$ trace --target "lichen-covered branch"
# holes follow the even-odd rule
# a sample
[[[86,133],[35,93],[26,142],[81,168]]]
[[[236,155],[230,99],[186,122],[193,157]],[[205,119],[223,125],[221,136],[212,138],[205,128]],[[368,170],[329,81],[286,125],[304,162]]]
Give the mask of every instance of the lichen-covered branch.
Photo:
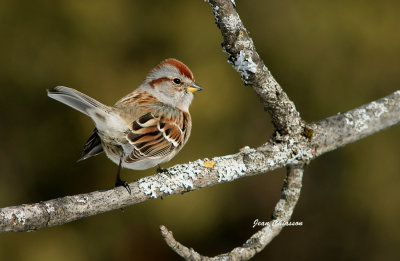
[[[6,232],[27,231],[64,224],[78,219],[121,208],[148,200],[167,196],[235,180],[239,178],[264,173],[281,167],[301,165],[308,162],[322,154],[360,139],[386,128],[400,123],[400,91],[396,91],[391,95],[358,108],[308,125],[308,131],[280,142],[270,141],[256,149],[246,148],[235,154],[209,159],[198,160],[190,163],[177,165],[168,169],[170,174],[158,174],[140,179],[135,182],[129,184],[132,191],[131,195],[123,188],[119,187],[103,191],[64,197],[43,202],[10,207],[0,209],[0,232]],[[208,165],[208,161],[217,163]]]
[[[312,142],[315,149],[316,156],[331,151],[348,144],[397,124],[400,122],[400,89],[392,94],[378,100],[344,113],[339,113],[333,116],[309,125],[309,128],[313,129],[314,137]]]
[[[255,47],[234,6],[230,0],[209,0],[215,16],[216,23],[221,31],[224,40],[223,44],[223,49],[229,56],[228,60],[236,70],[240,73],[243,80],[246,85],[250,85],[255,91],[262,102],[266,111],[270,113],[272,121],[278,132],[282,134],[299,134],[304,124],[294,104],[283,90],[265,65],[257,52]]]
[[[302,185],[303,167],[287,167],[287,175],[282,188],[281,197],[276,206],[272,216],[273,216],[272,220],[263,228],[250,237],[241,247],[235,247],[232,251],[213,257],[202,256],[193,249],[187,247],[176,241],[171,232],[164,226],[160,226],[161,234],[166,242],[175,252],[186,260],[200,261],[215,261],[238,260],[248,260],[261,251],[271,242],[274,237],[278,235],[286,223],[290,221],[295,206],[299,198]]]

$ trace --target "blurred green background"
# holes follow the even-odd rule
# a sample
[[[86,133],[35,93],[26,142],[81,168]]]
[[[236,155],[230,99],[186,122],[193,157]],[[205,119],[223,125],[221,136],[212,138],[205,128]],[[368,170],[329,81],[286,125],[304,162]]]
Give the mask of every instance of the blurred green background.
[[[269,118],[250,87],[244,87],[240,77],[226,61],[227,57],[221,50],[222,39],[209,5],[203,1],[158,1],[100,0],[24,1],[0,0],[0,136],[0,207],[47,200],[58,197],[108,188],[112,186],[117,167],[103,155],[78,163],[83,145],[93,129],[93,123],[86,116],[46,97],[46,89],[59,85],[72,87],[110,105],[140,84],[149,70],[164,58],[173,57],[180,59],[192,69],[197,81],[206,90],[197,94],[191,108],[194,125],[191,138],[186,146],[166,167],[196,159],[235,153],[245,145],[258,146],[267,140],[273,130]],[[400,88],[400,1],[255,0],[237,1],[238,10],[262,58],[307,121],[315,121],[356,107],[387,95]],[[0,260],[180,260],[161,239],[158,227],[163,224],[173,231],[177,240],[209,256],[228,251],[241,244],[260,228],[251,228],[255,219],[267,221],[278,198],[285,170],[280,170],[185,194],[152,201],[64,225],[29,233],[0,234]],[[325,155],[312,162],[306,169],[302,194],[292,221],[303,221],[304,227],[287,227],[255,260],[400,260],[400,190],[400,127],[395,127]],[[123,179],[131,181],[155,172],[151,169],[147,171],[123,170]]]

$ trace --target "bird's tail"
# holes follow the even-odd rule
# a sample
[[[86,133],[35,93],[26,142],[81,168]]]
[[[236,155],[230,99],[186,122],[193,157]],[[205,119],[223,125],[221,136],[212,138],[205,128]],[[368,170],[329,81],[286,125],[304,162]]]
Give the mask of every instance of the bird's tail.
[[[65,104],[89,116],[91,116],[89,113],[94,110],[99,110],[103,112],[109,112],[109,107],[86,95],[74,89],[62,86],[58,86],[47,90],[48,96]]]
[[[121,135],[126,131],[127,127],[126,123],[120,117],[117,113],[113,112],[112,108],[103,104],[92,98],[74,89],[62,86],[58,86],[52,89],[47,90],[48,96],[65,104],[83,113],[92,118],[96,126],[97,130],[101,131],[105,135],[112,137],[117,137]]]

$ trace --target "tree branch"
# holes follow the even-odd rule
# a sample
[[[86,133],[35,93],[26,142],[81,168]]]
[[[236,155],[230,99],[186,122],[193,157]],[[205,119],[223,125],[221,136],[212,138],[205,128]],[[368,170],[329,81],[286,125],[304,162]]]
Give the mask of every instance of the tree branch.
[[[254,90],[262,102],[266,111],[270,113],[274,125],[278,132],[282,134],[297,134],[301,132],[304,125],[299,113],[296,109],[294,104],[280,86],[263,62],[256,50],[254,44],[242,22],[232,2],[228,0],[209,0],[215,16],[215,20],[217,25],[221,31],[224,41],[222,44],[224,50],[229,56],[228,61],[241,75],[242,79],[246,85],[251,85]]]
[[[397,91],[386,97],[345,113],[336,115],[309,125],[310,132],[315,134],[310,143],[311,135],[300,135],[281,142],[275,141],[270,141],[255,149],[247,148],[236,154],[200,160],[174,166],[168,169],[170,175],[164,174],[158,174],[140,179],[135,182],[129,184],[132,191],[131,195],[123,188],[119,187],[107,190],[59,198],[38,203],[8,207],[0,209],[0,232],[6,232],[29,231],[64,224],[82,218],[129,206],[149,200],[215,185],[220,183],[233,181],[239,178],[260,174],[282,167],[306,163],[324,153],[358,140],[381,130],[400,123],[400,91]],[[217,162],[212,168],[205,167],[208,160]]]
[[[383,98],[347,112],[338,114],[309,125],[308,127],[314,131],[314,137],[312,143],[316,151],[316,156],[320,155],[361,139],[372,134],[400,123],[400,89],[390,95]]]
[[[287,167],[287,175],[282,188],[281,197],[276,206],[272,216],[273,216],[272,220],[263,228],[250,237],[241,247],[235,247],[232,251],[213,257],[202,256],[193,249],[185,246],[175,240],[171,232],[164,226],[160,226],[161,234],[166,242],[175,252],[186,260],[191,260],[196,261],[200,260],[204,261],[241,260],[248,260],[261,251],[271,242],[274,237],[278,235],[285,225],[286,223],[290,221],[294,208],[299,198],[302,185],[303,167]]]

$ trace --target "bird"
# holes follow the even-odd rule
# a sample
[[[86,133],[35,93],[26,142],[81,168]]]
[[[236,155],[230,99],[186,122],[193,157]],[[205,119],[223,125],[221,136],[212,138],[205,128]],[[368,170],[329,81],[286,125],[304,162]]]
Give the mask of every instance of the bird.
[[[121,167],[136,170],[144,170],[157,166],[157,172],[165,172],[159,165],[170,160],[179,152],[189,139],[192,127],[192,121],[189,111],[189,107],[194,97],[194,93],[203,89],[195,81],[193,74],[185,64],[175,58],[169,58],[156,65],[147,75],[139,87],[119,100],[113,106],[108,106],[74,89],[63,86],[58,86],[47,90],[48,96],[73,108],[87,115],[93,120],[95,128],[84,146],[81,158],[77,161],[84,160],[104,152],[110,160],[118,165],[115,186],[123,186],[131,193],[128,182],[122,180],[120,176]]]

